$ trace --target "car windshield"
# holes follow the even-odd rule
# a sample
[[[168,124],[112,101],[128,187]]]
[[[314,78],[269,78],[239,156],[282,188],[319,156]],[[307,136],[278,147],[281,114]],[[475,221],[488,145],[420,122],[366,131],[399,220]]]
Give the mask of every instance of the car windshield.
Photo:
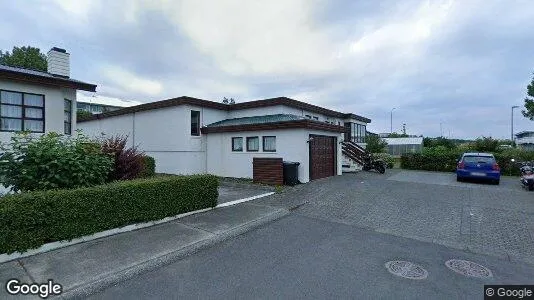
[[[464,158],[464,162],[467,163],[492,163],[495,161],[493,157],[487,156],[465,156]]]

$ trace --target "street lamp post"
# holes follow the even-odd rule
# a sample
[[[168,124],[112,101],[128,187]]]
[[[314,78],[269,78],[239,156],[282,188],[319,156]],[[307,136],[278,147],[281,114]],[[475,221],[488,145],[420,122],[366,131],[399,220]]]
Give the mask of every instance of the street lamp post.
[[[520,106],[515,105],[511,107],[511,139],[512,145],[513,147],[514,139],[514,134],[513,119],[514,115],[513,113],[515,108],[517,108]]]
[[[396,108],[392,108],[390,112],[390,134],[392,134],[392,122],[393,110],[397,109]]]

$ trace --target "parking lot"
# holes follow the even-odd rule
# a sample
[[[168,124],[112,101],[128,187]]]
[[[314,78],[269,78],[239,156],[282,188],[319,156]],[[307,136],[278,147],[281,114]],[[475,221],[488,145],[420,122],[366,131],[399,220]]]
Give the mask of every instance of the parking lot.
[[[379,232],[443,245],[476,253],[489,254],[510,260],[525,261],[534,264],[534,193],[521,189],[517,178],[501,178],[501,185],[465,182],[456,182],[455,173],[445,173],[399,170],[389,170],[383,175],[371,172],[363,172],[334,177],[326,180],[313,182],[299,193],[308,199],[308,203],[297,210],[298,214],[370,229]]]

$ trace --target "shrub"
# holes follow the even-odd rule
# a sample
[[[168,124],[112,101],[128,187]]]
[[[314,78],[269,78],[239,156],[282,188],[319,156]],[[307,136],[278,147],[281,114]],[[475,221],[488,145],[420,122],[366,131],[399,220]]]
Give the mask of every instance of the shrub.
[[[434,150],[434,152],[427,151],[423,153],[415,153],[405,154],[401,156],[401,168],[418,170],[439,171],[451,172],[456,169],[457,161],[461,154],[457,151],[442,152],[438,150]]]
[[[367,142],[366,149],[367,151],[373,153],[381,153],[386,151],[387,147],[387,142],[386,142],[377,135],[368,135],[366,138],[366,144]]]
[[[373,157],[379,159],[383,160],[387,164],[387,168],[393,168],[395,163],[395,158],[391,155],[387,153],[372,153]]]
[[[113,157],[114,159],[113,169],[109,176],[109,180],[131,180],[139,177],[143,169],[143,161],[144,153],[137,150],[137,147],[126,148],[128,136],[117,135],[117,136],[112,137],[102,140],[102,151],[107,154]]]
[[[72,188],[92,186],[104,183],[112,167],[112,159],[101,151],[99,145],[80,134],[76,137],[66,137],[53,132],[39,137],[26,133],[15,134],[11,139],[11,143],[0,147],[3,152],[0,156],[0,175],[3,179],[6,187],[10,186],[13,191],[21,191],[46,190],[60,188]]]
[[[142,158],[142,170],[138,176],[142,178],[151,177],[155,175],[155,160],[153,157],[146,155],[145,154]]]
[[[497,140],[490,137],[483,137],[476,140],[473,145],[474,149],[479,152],[496,152],[500,142]]]
[[[76,113],[78,121],[90,119],[93,115],[91,112],[80,110],[79,109]]]
[[[534,161],[534,152],[530,151],[526,151],[519,149],[507,149],[495,154],[496,159],[501,169],[501,174],[506,175],[519,175],[520,171],[519,170],[519,166],[518,162],[527,161]],[[511,163],[511,159],[515,159],[515,163]]]
[[[152,221],[187,212],[216,206],[218,194],[218,178],[211,175],[194,175],[192,176],[166,176],[118,182],[93,187],[67,190],[40,191],[10,195],[0,198],[0,253],[8,253],[19,252],[38,247],[46,243],[63,240],[68,240],[102,231],[125,226],[134,223]]]
[[[457,159],[459,159],[462,153],[476,150],[469,149],[466,151],[462,151],[466,149],[460,149],[453,151],[443,151],[443,149],[429,149],[423,149],[423,153],[419,154],[406,154],[401,156],[401,167],[405,169],[425,170],[434,171],[455,171],[456,169]],[[534,161],[534,152],[531,152],[518,149],[506,149],[499,152],[493,153],[501,169],[501,174],[506,175],[519,175],[519,164],[516,162],[527,161]],[[510,159],[515,159],[516,163],[512,163]]]

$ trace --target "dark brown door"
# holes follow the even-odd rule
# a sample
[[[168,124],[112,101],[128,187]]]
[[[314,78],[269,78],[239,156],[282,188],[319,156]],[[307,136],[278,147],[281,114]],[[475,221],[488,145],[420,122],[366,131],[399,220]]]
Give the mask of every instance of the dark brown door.
[[[336,174],[337,156],[336,146],[337,138],[335,137],[316,135],[310,135],[309,149],[310,155],[310,180],[333,176]]]

